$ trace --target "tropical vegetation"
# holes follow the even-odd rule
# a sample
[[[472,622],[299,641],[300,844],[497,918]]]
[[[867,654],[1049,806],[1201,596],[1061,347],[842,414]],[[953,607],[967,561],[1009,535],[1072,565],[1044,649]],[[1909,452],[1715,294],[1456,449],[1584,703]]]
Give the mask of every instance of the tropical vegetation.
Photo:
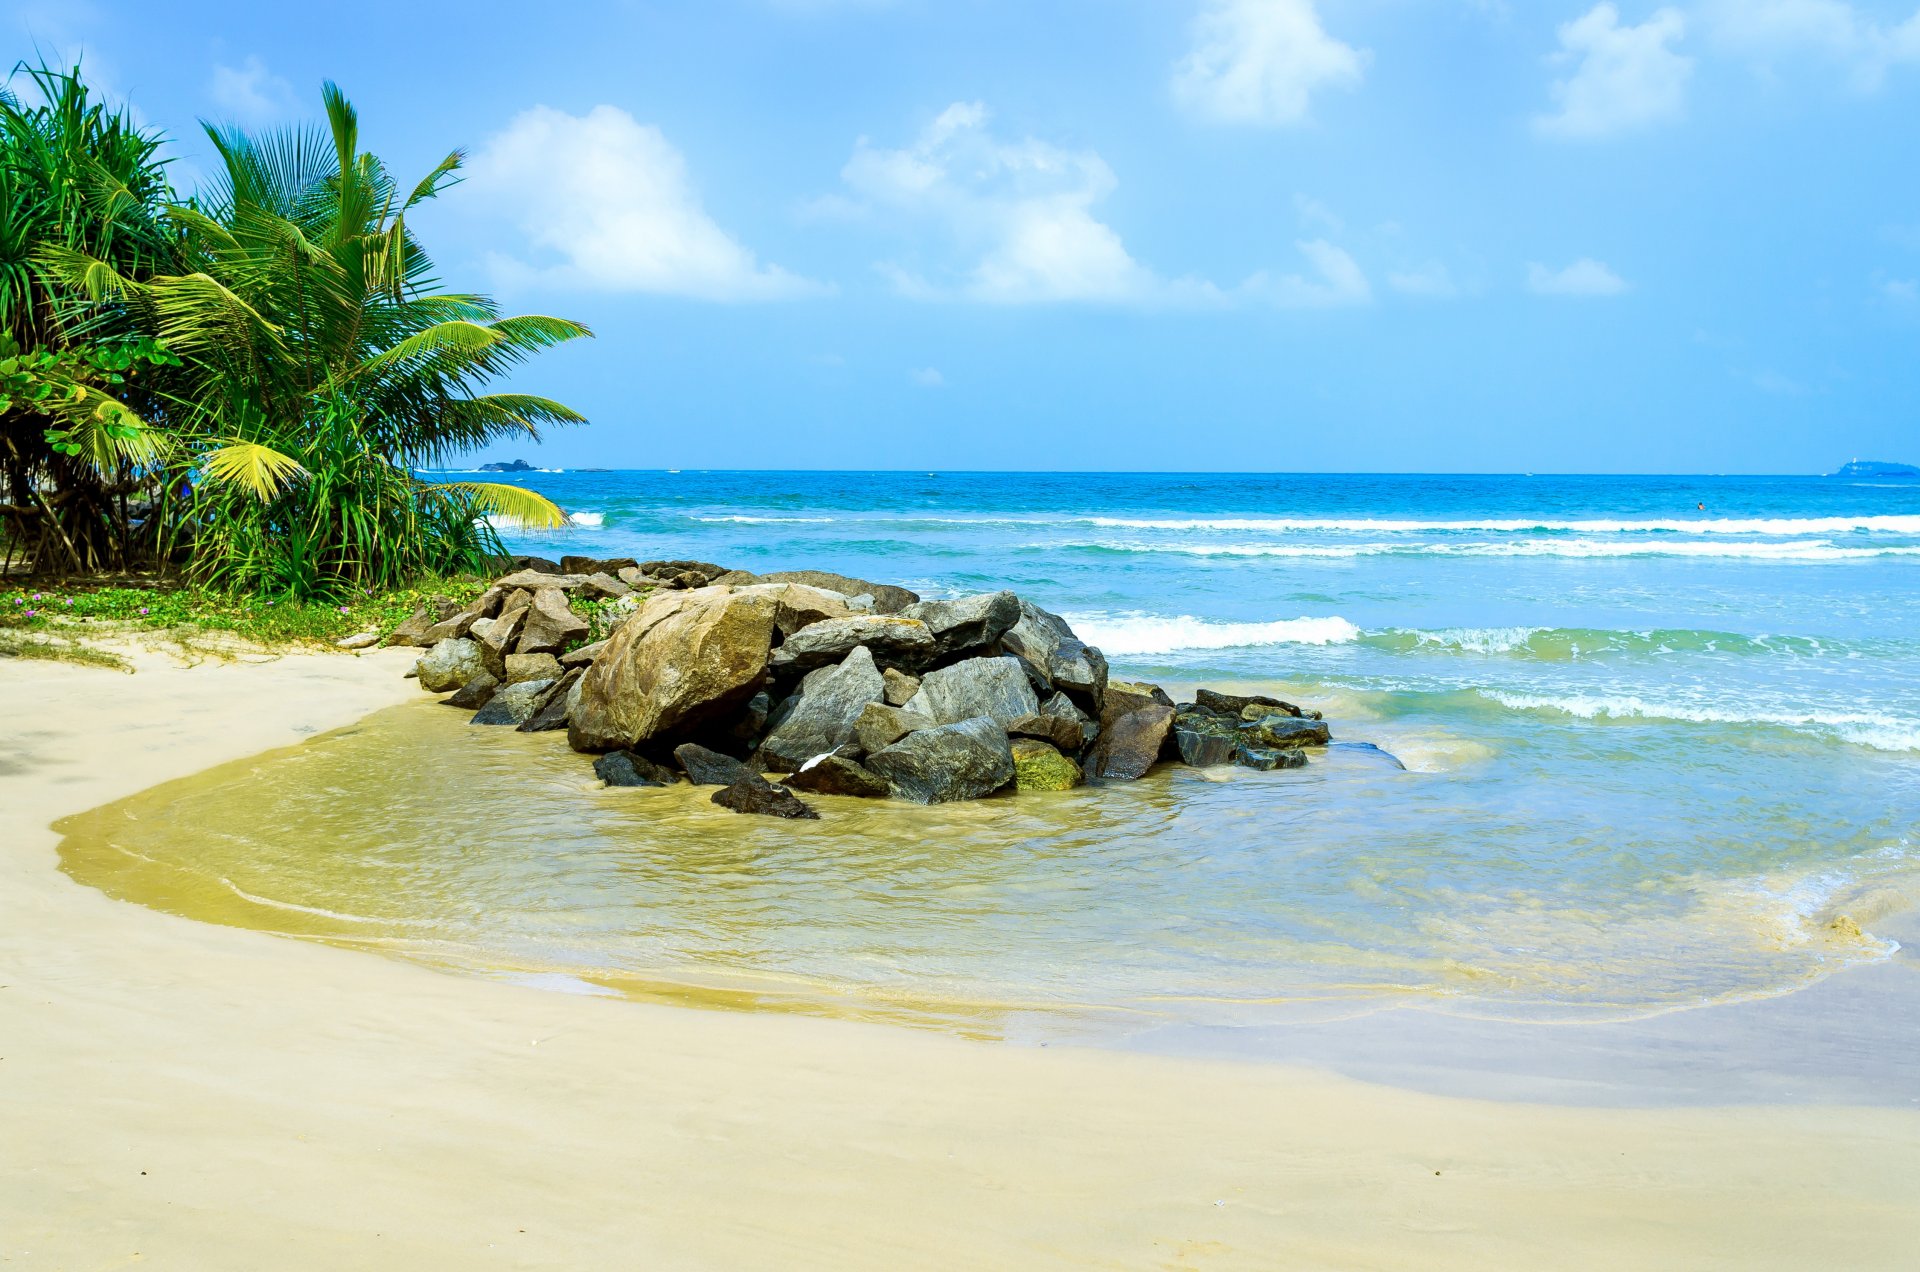
[[[502,437],[538,438],[542,427],[583,422],[568,406],[528,393],[487,391],[488,385],[539,351],[591,334],[581,324],[545,316],[503,316],[486,296],[443,288],[408,218],[458,179],[457,150],[409,186],[362,148],[356,111],[333,84],[323,90],[325,127],[252,132],[206,124],[216,175],[191,197],[178,198],[166,178],[162,139],[94,96],[79,69],[21,71],[24,93],[0,95],[0,531],[0,564],[61,576],[149,568],[207,588],[307,599],[348,598],[430,577],[484,569],[502,553],[492,518],[556,527],[565,515],[542,496],[509,484],[425,480],[415,472]]]

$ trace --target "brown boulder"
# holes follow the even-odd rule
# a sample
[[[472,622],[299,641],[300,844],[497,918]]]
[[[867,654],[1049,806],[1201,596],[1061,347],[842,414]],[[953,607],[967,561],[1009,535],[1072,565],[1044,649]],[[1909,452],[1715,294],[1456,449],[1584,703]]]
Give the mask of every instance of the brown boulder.
[[[534,592],[517,649],[521,653],[545,653],[558,654],[568,643],[585,637],[589,632],[589,624],[571,611],[564,593],[554,588],[542,588]]]
[[[1115,697],[1138,700],[1136,695],[1124,692],[1117,694],[1110,686],[1100,736],[1089,758],[1086,771],[1089,777],[1107,780],[1136,780],[1148,772],[1159,757],[1175,713],[1173,708],[1150,700],[1135,709],[1114,713]]]

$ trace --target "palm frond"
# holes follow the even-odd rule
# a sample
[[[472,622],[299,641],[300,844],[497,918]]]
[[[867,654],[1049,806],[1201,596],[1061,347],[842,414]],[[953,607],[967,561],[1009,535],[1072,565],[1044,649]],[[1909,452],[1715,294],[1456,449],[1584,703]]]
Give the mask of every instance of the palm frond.
[[[208,452],[203,459],[204,472],[216,482],[241,488],[264,503],[270,502],[295,482],[310,475],[305,467],[292,457],[259,443],[233,440]]]
[[[477,511],[509,521],[527,529],[557,529],[568,525],[567,515],[559,506],[533,491],[520,487],[499,483],[451,482],[438,484],[438,489],[458,492],[468,498]]]

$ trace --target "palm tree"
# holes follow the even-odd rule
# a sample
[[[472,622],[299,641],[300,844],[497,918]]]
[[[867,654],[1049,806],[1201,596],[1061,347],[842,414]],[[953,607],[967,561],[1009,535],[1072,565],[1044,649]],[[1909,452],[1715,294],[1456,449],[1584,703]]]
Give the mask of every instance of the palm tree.
[[[565,524],[561,509],[532,492],[505,484],[423,481],[412,471],[505,436],[538,438],[540,426],[585,422],[566,405],[527,393],[484,393],[485,384],[542,350],[592,333],[578,323],[545,316],[503,317],[485,296],[442,290],[406,218],[454,181],[462,156],[455,151],[404,193],[378,158],[360,150],[357,114],[336,85],[323,90],[328,129],[260,133],[206,126],[221,167],[212,187],[192,202],[165,210],[182,235],[181,268],[140,279],[84,248],[57,246],[40,253],[49,269],[94,304],[123,306],[181,365],[166,408],[172,543],[200,580],[307,596],[402,582],[420,574],[478,568],[502,552],[486,514],[544,526]]]

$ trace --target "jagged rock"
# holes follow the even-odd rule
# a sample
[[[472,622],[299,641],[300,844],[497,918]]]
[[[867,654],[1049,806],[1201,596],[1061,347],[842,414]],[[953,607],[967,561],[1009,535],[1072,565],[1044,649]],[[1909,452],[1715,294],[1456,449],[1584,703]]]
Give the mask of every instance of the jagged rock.
[[[1213,767],[1233,762],[1236,749],[1242,741],[1240,728],[1236,721],[1197,708],[1177,711],[1173,721],[1172,737],[1182,762],[1192,767]]]
[[[1065,692],[1056,693],[1042,705],[1040,713],[1071,721],[1080,729],[1081,743],[1072,749],[1077,751],[1092,743],[1099,734],[1099,725],[1096,719],[1081,709]],[[1104,679],[1101,686],[1104,691]]]
[[[854,611],[848,606],[846,598],[836,593],[799,583],[753,583],[737,590],[770,595],[777,603],[776,625],[784,637],[790,637],[802,629],[823,621],[854,617]]]
[[[739,813],[791,819],[817,819],[819,814],[783,787],[769,782],[758,774],[746,773],[730,785],[714,793],[711,802]]]
[[[517,727],[520,732],[543,732],[559,730],[567,726],[574,699],[574,691],[583,673],[582,669],[571,669],[560,676],[537,702],[533,714]]]
[[[982,717],[916,731],[867,759],[867,768],[886,779],[895,795],[924,805],[982,798],[1007,786],[1015,777],[1014,760],[1006,733],[990,719]]]
[[[1020,659],[1040,693],[1063,691],[1080,696],[1094,711],[1101,708],[1108,679],[1108,664],[1100,651],[1081,642],[1064,619],[1023,600],[1019,619],[1000,639],[1002,650]]]
[[[1116,694],[1110,685],[1107,700],[1108,714],[1102,721],[1101,733],[1090,756],[1087,771],[1089,776],[1101,780],[1135,780],[1145,775],[1158,759],[1174,716],[1173,708],[1150,700],[1135,708],[1121,713],[1112,712],[1117,698],[1139,700],[1138,696],[1128,692]]]
[[[1044,742],[1063,752],[1076,755],[1085,744],[1081,725],[1077,721],[1042,712],[1011,721],[1006,727],[1009,736],[1016,740],[1033,739]]]
[[[886,798],[891,791],[888,782],[856,762],[837,754],[827,754],[813,759],[788,776],[785,784],[792,789],[809,793],[865,798]]]
[[[991,717],[1002,729],[1009,723],[1038,713],[1040,704],[1018,660],[1010,657],[986,657],[966,660],[923,676],[920,689],[904,709],[925,717],[937,725],[947,725],[978,717]]]
[[[442,640],[465,637],[476,620],[497,616],[507,591],[497,586],[489,589],[469,605],[429,627],[416,643],[428,648]]]
[[[812,758],[840,747],[855,736],[855,724],[868,704],[880,702],[885,684],[870,652],[863,646],[854,648],[839,666],[817,669],[806,676],[799,690],[776,709],[758,751],[767,769],[789,773]]]
[[[674,757],[694,785],[709,786],[729,786],[752,771],[744,762],[697,744],[687,743],[674,749]]]
[[[866,705],[854,722],[854,741],[863,754],[870,755],[886,748],[917,729],[927,727],[932,723],[926,718],[883,703],[874,702]]]
[[[550,683],[546,681],[529,681],[501,687],[474,716],[470,723],[477,725],[499,725],[518,726],[531,719]]]
[[[1278,715],[1257,717],[1241,726],[1240,733],[1243,741],[1250,747],[1280,749],[1327,745],[1330,740],[1330,730],[1324,721]]]
[[[1222,693],[1207,689],[1198,689],[1195,698],[1195,706],[1203,710],[1240,719],[1251,706],[1265,708],[1260,715],[1282,714],[1297,717],[1305,715],[1301,708],[1274,698],[1256,695],[1237,695]]]
[[[866,646],[878,661],[912,660],[933,652],[933,636],[924,623],[896,616],[869,615],[818,622],[799,631],[773,651],[769,666],[778,673],[805,672],[839,662],[857,646]]]
[[[632,594],[633,588],[607,573],[594,573],[589,576],[577,593],[582,599],[592,601],[613,599]]]
[[[583,667],[595,661],[606,649],[608,642],[603,640],[589,645],[584,645],[560,655],[559,660],[564,667]]]
[[[728,585],[739,586],[759,584],[765,581],[761,576],[747,571],[737,570],[730,570],[712,580],[714,585]]]
[[[526,608],[505,610],[500,617],[487,621],[484,630],[477,638],[483,662],[487,670],[504,684],[510,680],[504,663],[521,631],[528,613]]]
[[[607,650],[587,669],[569,731],[570,744],[580,751],[615,749],[692,734],[706,725],[722,723],[760,691],[767,670],[776,607],[771,599],[721,588],[655,594],[609,638]]]
[[[1084,775],[1079,765],[1046,742],[1024,737],[1012,739],[1011,750],[1014,762],[1016,788],[1021,792],[1054,792],[1072,789],[1084,783]]]
[[[337,647],[348,650],[356,650],[370,648],[379,643],[381,638],[378,630],[370,630],[351,635],[335,642]]]
[[[571,642],[584,638],[589,632],[589,624],[570,610],[565,594],[556,589],[542,588],[534,591],[519,638],[517,652],[557,654]]]
[[[1260,771],[1271,771],[1306,767],[1308,761],[1306,756],[1300,749],[1269,749],[1242,745],[1235,750],[1234,762],[1248,768]]]
[[[508,654],[504,660],[506,674],[505,683],[511,684],[534,680],[557,681],[564,672],[558,660],[548,653]]]
[[[713,563],[690,560],[652,561],[640,563],[638,569],[643,576],[663,581],[675,581],[679,587],[691,589],[709,586],[712,581],[729,572],[725,567]]]
[[[462,638],[447,638],[436,642],[415,664],[421,687],[429,692],[442,693],[458,689],[485,670],[478,643]]]
[[[443,620],[431,613],[427,607],[423,606],[415,610],[411,616],[396,626],[384,639],[385,646],[417,647],[421,646],[427,632],[435,623]]]
[[[890,706],[903,706],[919,691],[920,679],[894,668],[888,667],[883,672],[885,681],[884,700]]]
[[[494,587],[501,589],[524,589],[532,591],[544,588],[553,588],[566,592],[578,590],[587,583],[588,576],[584,574],[564,573],[549,573],[532,570],[521,570],[496,580]]]
[[[450,696],[443,700],[443,704],[460,710],[476,711],[485,706],[502,684],[496,677],[482,670]]]
[[[764,582],[790,582],[804,584],[854,598],[864,595],[873,597],[872,610],[878,614],[894,614],[920,601],[920,597],[907,589],[874,583],[829,572],[812,570],[777,572],[761,576]]]
[[[997,641],[1022,617],[1020,598],[1009,590],[948,600],[919,602],[900,611],[900,617],[917,620],[925,624],[933,636],[932,658],[949,658],[957,654],[980,649]]]
[[[564,574],[576,574],[590,576],[597,574],[616,575],[620,569],[634,566],[638,563],[631,557],[608,558],[604,559],[575,555],[562,556],[556,572]]]
[[[565,573],[561,564],[550,559],[534,556],[521,555],[510,558],[511,567],[515,570],[554,574]]]
[[[1146,682],[1126,682],[1110,681],[1108,686],[1109,690],[1123,693],[1171,708],[1176,707],[1174,701],[1160,686]]]
[[[608,787],[663,787],[676,784],[680,777],[673,771],[630,751],[617,751],[599,757],[594,764],[594,772]]]

